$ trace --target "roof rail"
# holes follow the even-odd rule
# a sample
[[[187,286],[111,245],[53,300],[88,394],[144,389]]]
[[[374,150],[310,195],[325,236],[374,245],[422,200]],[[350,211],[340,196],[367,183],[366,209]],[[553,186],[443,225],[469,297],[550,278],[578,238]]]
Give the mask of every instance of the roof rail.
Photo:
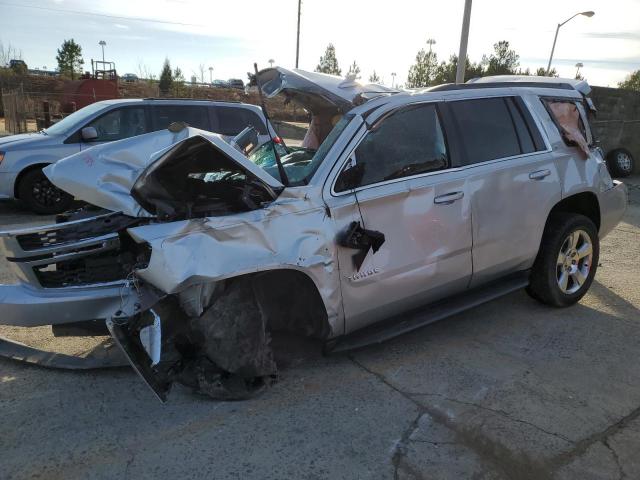
[[[575,90],[574,86],[568,83],[558,82],[520,82],[498,82],[486,83],[444,84],[428,88],[427,91],[432,92],[444,91],[465,90],[499,88],[506,88],[504,87],[514,88],[525,87],[557,89],[568,90]]]
[[[200,99],[194,98],[165,97],[146,97],[141,100],[164,101],[196,101],[209,102],[226,103],[230,103],[239,104],[244,102],[237,100],[221,100],[201,98]]]

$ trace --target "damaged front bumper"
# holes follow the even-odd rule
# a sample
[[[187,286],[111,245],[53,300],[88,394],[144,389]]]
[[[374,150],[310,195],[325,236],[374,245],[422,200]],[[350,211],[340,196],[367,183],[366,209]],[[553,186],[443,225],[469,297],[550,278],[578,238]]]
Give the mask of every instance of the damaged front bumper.
[[[47,289],[35,288],[23,283],[12,285],[0,285],[0,303],[2,307],[2,314],[0,318],[0,324],[12,326],[31,327],[47,325],[55,325],[103,319],[109,318],[113,313],[121,309],[123,305],[123,299],[130,298],[132,293],[130,287],[123,283],[114,285],[82,288],[63,288],[52,291]]]

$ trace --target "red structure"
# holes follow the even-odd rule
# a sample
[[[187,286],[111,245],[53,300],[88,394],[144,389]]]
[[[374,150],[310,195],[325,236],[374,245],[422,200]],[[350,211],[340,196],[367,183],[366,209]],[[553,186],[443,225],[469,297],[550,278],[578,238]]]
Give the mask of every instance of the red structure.
[[[118,98],[118,79],[114,62],[96,61],[92,60],[92,74],[86,73],[81,80],[65,82],[63,93],[63,98],[62,105],[64,113],[70,113],[97,101]]]

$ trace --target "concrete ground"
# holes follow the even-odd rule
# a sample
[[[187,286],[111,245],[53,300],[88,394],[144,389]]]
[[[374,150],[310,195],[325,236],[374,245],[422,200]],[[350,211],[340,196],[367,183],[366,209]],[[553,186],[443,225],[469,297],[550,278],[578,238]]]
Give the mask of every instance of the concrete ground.
[[[49,370],[0,359],[0,479],[65,478],[350,479],[603,479],[640,478],[640,283],[640,177],[630,178],[630,206],[624,220],[602,243],[600,266],[590,293],[576,306],[561,310],[544,307],[521,291],[384,344],[346,355],[300,359],[283,369],[281,381],[260,398],[241,402],[215,402],[175,387],[167,404],[160,404],[131,370],[127,368],[79,373]],[[90,345],[50,339],[45,328],[24,332],[3,327],[0,332],[39,345],[56,346],[66,351],[80,351]],[[35,221],[11,204],[0,204],[0,218],[5,225]]]

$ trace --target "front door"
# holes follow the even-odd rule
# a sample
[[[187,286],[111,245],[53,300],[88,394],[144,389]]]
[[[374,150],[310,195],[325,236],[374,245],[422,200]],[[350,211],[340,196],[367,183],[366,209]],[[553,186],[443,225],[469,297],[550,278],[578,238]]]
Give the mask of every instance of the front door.
[[[433,300],[466,289],[471,275],[471,229],[470,202],[464,175],[450,169],[450,158],[436,103],[422,103],[401,108],[386,115],[369,129],[351,154],[346,168],[337,178],[329,203],[334,219],[344,234],[352,220],[360,222],[361,234],[377,239],[376,251],[372,248],[359,250],[345,246],[337,247],[345,318],[346,333]],[[360,180],[344,189],[341,180],[352,165],[358,165],[362,172]],[[380,243],[380,235],[384,235],[384,242]]]

